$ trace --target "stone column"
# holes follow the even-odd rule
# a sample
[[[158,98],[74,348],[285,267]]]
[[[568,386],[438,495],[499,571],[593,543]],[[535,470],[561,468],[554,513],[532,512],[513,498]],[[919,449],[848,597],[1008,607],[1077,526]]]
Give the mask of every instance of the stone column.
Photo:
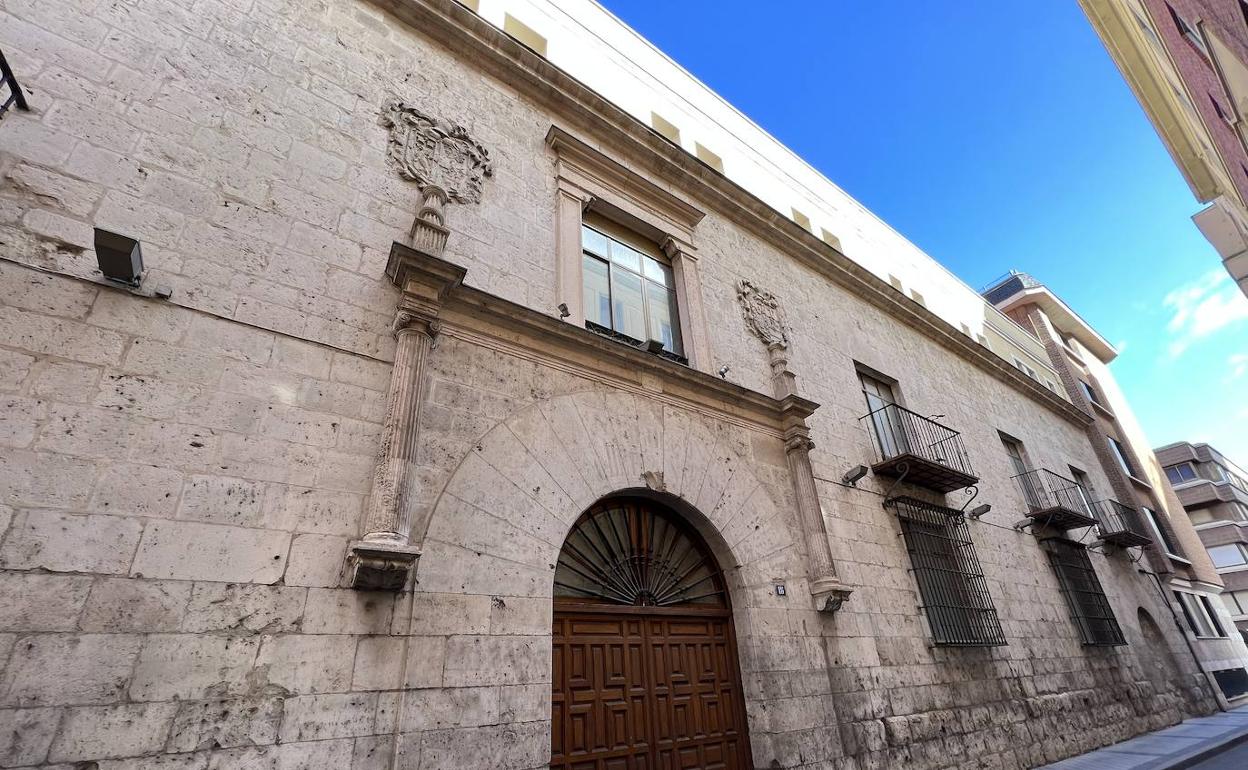
[[[812,412],[814,405],[799,396],[796,391],[796,377],[789,368],[787,345],[782,342],[774,342],[768,346],[775,395],[782,403],[785,415],[784,441],[787,463],[793,483],[800,524],[808,556],[808,581],[819,612],[836,612],[853,591],[841,583],[835,569],[827,529],[817,491],[810,454],[814,446],[805,418]]]
[[[557,197],[556,230],[558,262],[557,267],[557,302],[566,305],[568,314],[563,320],[583,329],[585,322],[585,313],[583,305],[582,248],[581,228],[584,209],[592,199],[588,194],[566,184],[560,184]]]
[[[680,312],[679,317],[685,352],[692,368],[710,373],[712,369],[709,343],[707,336],[697,255],[693,248],[669,237],[663,245],[663,250],[671,262]]]
[[[818,611],[831,613],[839,609],[852,591],[840,582],[836,572],[825,522],[819,500],[809,453],[813,446],[806,419],[819,406],[797,394],[796,377],[789,367],[790,360],[785,319],[779,300],[771,293],[746,280],[738,282],[737,292],[747,326],[766,345],[774,395],[781,405],[787,463],[793,482],[800,527],[808,558],[808,581]]]
[[[410,544],[411,524],[409,507],[404,500],[408,477],[416,456],[424,363],[438,325],[432,316],[407,309],[399,309],[394,324],[397,341],[393,370],[387,396],[387,409],[382,431],[379,455],[374,474],[373,486],[366,510],[365,533],[361,540],[352,545],[351,582],[355,588],[379,590],[402,590],[419,556],[418,548]]]

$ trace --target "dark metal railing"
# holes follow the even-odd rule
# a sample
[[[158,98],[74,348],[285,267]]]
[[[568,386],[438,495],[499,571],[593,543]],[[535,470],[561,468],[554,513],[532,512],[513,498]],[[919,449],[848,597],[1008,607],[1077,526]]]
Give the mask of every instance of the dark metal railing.
[[[1094,513],[1097,520],[1099,533],[1104,538],[1124,534],[1135,535],[1147,541],[1151,539],[1151,535],[1141,512],[1137,509],[1129,507],[1113,499],[1105,499],[1094,503]]]
[[[29,111],[29,107],[21,88],[4,56],[0,50],[0,81],[8,90],[8,95],[0,106],[0,118],[14,104],[23,111]]]
[[[961,511],[909,497],[891,498],[886,504],[896,510],[922,604],[935,644],[957,646],[999,646],[1006,642],[967,524]]]
[[[975,476],[960,433],[933,420],[906,409],[896,404],[887,404],[860,418],[872,440],[877,462],[882,462],[904,455],[911,455],[943,465],[964,474]]]
[[[1075,512],[1088,517],[1093,516],[1091,503],[1087,491],[1077,482],[1045,469],[1036,469],[1011,477],[1022,493],[1030,514],[1059,508]]]

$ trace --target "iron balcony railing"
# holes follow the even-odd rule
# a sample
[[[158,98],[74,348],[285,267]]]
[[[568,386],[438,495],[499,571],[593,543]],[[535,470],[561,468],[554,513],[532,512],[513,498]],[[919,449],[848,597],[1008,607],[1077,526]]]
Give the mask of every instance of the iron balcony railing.
[[[1046,469],[1035,469],[1012,477],[1023,496],[1028,514],[1037,520],[1063,530],[1083,526],[1090,526],[1095,523],[1091,502],[1085,489],[1077,482]]]
[[[2,52],[0,50],[0,84],[8,91],[7,96],[0,89],[0,96],[5,100],[0,105],[0,119],[8,109],[15,104],[20,109],[24,111],[29,110],[24,94]]]
[[[1114,499],[1105,499],[1096,502],[1093,507],[1101,540],[1119,545],[1128,546],[1135,545],[1142,546],[1150,544],[1152,540],[1142,514],[1139,510],[1127,506]]]
[[[909,480],[944,491],[948,491],[972,485],[979,479],[972,468],[960,433],[931,419],[894,404],[887,404],[859,418],[872,440],[877,472],[893,471],[892,475],[900,475],[894,466],[905,461],[909,467],[903,470]]]

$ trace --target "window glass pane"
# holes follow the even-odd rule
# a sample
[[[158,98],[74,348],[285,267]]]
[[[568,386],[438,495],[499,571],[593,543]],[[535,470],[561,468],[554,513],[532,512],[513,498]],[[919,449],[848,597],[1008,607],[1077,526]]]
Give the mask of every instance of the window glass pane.
[[[610,329],[611,323],[610,292],[608,274],[608,266],[603,262],[589,255],[583,255],[583,269],[584,309],[587,320]]]
[[[681,353],[682,347],[679,326],[677,322],[675,292],[652,283],[647,282],[646,287],[649,318],[649,338],[661,341],[668,352]]]
[[[1219,637],[1224,637],[1226,636],[1213,604],[1208,597],[1202,594],[1198,598],[1206,612],[1208,620],[1211,622],[1214,634]]]
[[[1218,636],[1204,608],[1200,603],[1195,595],[1184,592],[1175,592],[1179,598],[1189,622],[1193,627],[1197,636],[1206,637]]]
[[[1238,544],[1230,544],[1210,547],[1207,550],[1213,562],[1215,567],[1222,568],[1240,566],[1248,563],[1243,551]]]
[[[635,250],[617,241],[611,241],[611,258],[613,262],[628,268],[637,273],[641,273],[641,265],[642,255]]]
[[[643,258],[643,264],[644,274],[647,279],[660,283],[664,286],[670,288],[674,287],[671,268],[655,259],[647,256]]]
[[[617,265],[612,265],[611,270],[612,308],[613,330],[644,342],[647,336],[642,287],[642,279],[637,275],[622,269]]]
[[[606,259],[609,255],[609,246],[610,240],[604,235],[588,227],[582,226],[583,248]]]
[[[1197,478],[1194,468],[1191,464],[1186,463],[1176,467],[1179,477],[1183,480],[1192,480]]]

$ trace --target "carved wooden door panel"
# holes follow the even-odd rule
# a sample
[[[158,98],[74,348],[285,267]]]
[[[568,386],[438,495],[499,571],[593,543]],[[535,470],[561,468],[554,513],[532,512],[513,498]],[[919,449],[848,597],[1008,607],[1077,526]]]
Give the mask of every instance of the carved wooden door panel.
[[[553,632],[552,770],[734,770],[748,767],[742,704],[729,618],[556,610]]]
[[[556,568],[553,632],[552,770],[744,770],[751,762],[728,594],[716,561],[698,534],[676,515],[646,500],[621,498],[604,501],[584,514],[567,537]]]

